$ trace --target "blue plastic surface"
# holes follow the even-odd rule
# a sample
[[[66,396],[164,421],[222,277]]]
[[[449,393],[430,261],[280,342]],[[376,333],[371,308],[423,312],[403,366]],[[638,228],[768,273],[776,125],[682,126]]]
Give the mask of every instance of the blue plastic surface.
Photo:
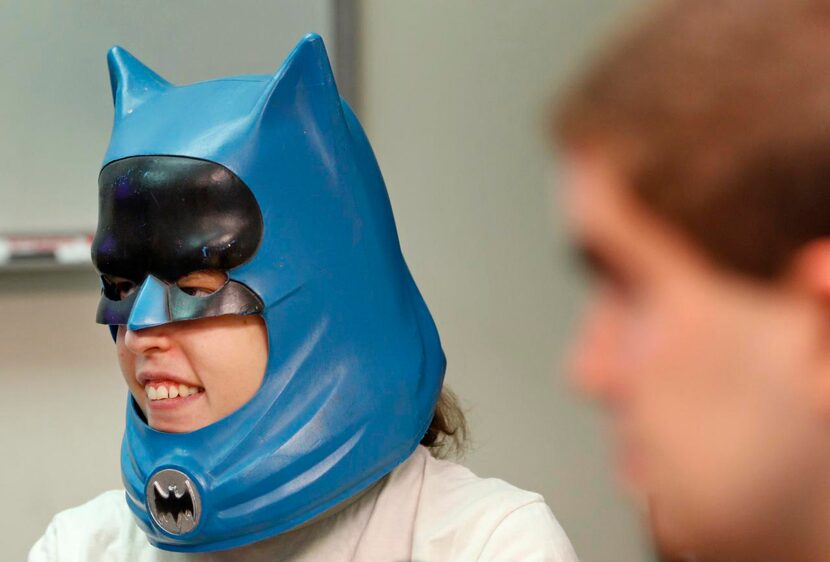
[[[338,93],[322,40],[317,34],[304,37],[274,76],[240,76],[181,86],[171,85],[118,46],[108,56],[115,108],[112,139],[103,164],[136,155],[178,155],[221,163],[241,178],[254,193],[265,221],[261,245],[249,262],[229,271],[230,278],[246,285],[263,300],[270,350],[263,386],[245,406],[218,422],[187,435],[163,433],[148,427],[133,401],[129,400],[121,461],[129,506],[152,544],[167,550],[195,552],[228,549],[275,535],[306,522],[376,482],[412,454],[429,425],[442,384],[445,362],[436,327],[402,257],[387,192],[372,150],[357,119]],[[162,467],[180,469],[194,480],[203,502],[199,525],[187,535],[174,536],[155,526],[146,508],[145,489],[148,478]],[[158,281],[148,278],[131,312],[130,329],[157,324],[162,317]]]

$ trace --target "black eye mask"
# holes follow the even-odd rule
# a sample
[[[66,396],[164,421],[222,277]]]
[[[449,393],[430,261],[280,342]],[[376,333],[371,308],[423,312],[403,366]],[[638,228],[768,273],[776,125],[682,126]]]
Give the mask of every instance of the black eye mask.
[[[250,189],[230,170],[213,162],[177,156],[136,156],[112,162],[101,171],[99,178],[99,222],[92,248],[93,263],[102,275],[103,289],[96,322],[112,325],[127,323],[140,288],[122,297],[112,281],[114,277],[126,279],[139,286],[156,281],[166,292],[166,310],[167,322],[228,314],[251,314],[261,312],[262,304],[258,296],[241,283],[231,280],[208,296],[191,296],[177,287],[175,281],[192,272],[203,270],[225,271],[243,264],[254,255],[262,237],[263,225],[260,209]]]

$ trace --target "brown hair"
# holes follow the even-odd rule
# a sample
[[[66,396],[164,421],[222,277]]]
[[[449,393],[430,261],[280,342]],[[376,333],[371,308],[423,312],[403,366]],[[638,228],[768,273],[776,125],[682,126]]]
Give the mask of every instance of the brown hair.
[[[428,448],[433,456],[437,458],[445,458],[449,456],[461,456],[465,449],[465,440],[467,436],[467,428],[465,416],[457,397],[448,387],[444,386],[442,390],[430,425],[420,443]]]
[[[813,239],[830,235],[830,0],[673,0],[661,3],[614,40],[560,103],[554,122],[554,136],[568,148],[588,147],[605,153],[618,164],[626,183],[645,204],[678,226],[720,263],[752,275],[770,279],[780,273],[797,249]]]

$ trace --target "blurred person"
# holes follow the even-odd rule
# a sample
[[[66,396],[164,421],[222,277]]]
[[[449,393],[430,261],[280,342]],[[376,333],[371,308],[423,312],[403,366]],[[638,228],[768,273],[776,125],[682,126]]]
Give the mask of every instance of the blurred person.
[[[830,560],[830,0],[675,0],[656,4],[608,45],[558,103],[552,131],[565,163],[563,202],[576,245],[595,278],[581,329],[572,349],[572,372],[578,387],[601,404],[611,419],[622,485],[643,505],[660,551],[669,559],[813,562]]]
[[[99,178],[99,221],[92,254],[104,286],[96,320],[112,329],[119,364],[129,390],[121,460],[125,491],[109,491],[84,505],[58,514],[30,553],[29,561],[72,560],[508,561],[513,560],[576,562],[570,543],[541,496],[518,489],[500,480],[479,478],[461,466],[438,458],[463,437],[464,416],[443,386],[445,362],[436,327],[402,257],[385,185],[361,125],[338,93],[321,37],[306,35],[274,76],[240,76],[175,87],[119,47],[108,56],[115,112],[112,137]]]

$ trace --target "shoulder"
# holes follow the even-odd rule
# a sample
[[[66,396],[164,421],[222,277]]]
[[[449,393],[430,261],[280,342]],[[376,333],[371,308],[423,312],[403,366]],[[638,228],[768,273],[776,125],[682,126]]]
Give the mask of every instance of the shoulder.
[[[497,478],[481,478],[465,467],[449,461],[434,459],[425,451],[426,457],[416,528],[414,559],[427,560],[447,559],[486,562],[517,560],[553,562],[576,562],[577,558],[565,533],[540,494],[523,490]]]
[[[151,548],[144,535],[135,523],[125,501],[123,490],[112,490],[101,494],[95,498],[79,506],[65,510],[54,516],[45,533],[32,548],[29,554],[29,562],[41,562],[63,560],[91,561],[96,560],[128,560],[130,556],[146,548]]]

